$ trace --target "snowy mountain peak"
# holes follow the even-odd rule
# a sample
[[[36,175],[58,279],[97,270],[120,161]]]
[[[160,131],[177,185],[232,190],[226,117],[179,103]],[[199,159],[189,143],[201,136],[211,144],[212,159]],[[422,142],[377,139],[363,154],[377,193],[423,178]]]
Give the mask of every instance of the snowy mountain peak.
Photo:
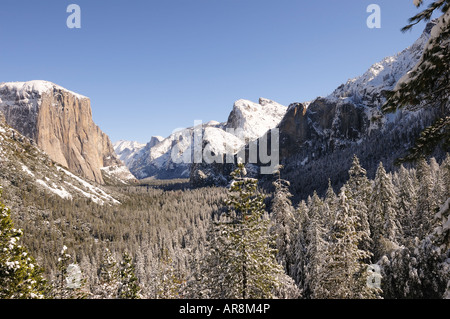
[[[34,81],[20,82],[8,82],[0,84],[0,92],[15,92],[16,96],[22,98],[33,97],[31,93],[36,93],[40,96],[45,93],[50,92],[55,90],[68,92],[80,99],[89,99],[82,95],[68,90],[60,86],[48,81],[40,80],[32,80]]]
[[[115,152],[119,158],[121,160],[128,166],[130,161],[133,156],[146,146],[146,144],[144,144],[134,141],[130,141],[120,140],[113,144],[113,147]],[[152,140],[153,142],[153,137]]]
[[[260,98],[258,104],[251,101],[242,99],[239,100],[234,103],[233,109],[228,119],[226,128],[241,129],[244,135],[240,137],[252,140],[256,139],[264,135],[267,131],[276,127],[287,112],[287,107],[268,99]]]
[[[408,48],[393,56],[387,57],[381,61],[372,65],[363,75],[349,80],[344,84],[337,88],[333,93],[326,97],[327,100],[336,102],[341,101],[354,103],[358,105],[377,106],[383,102],[382,92],[388,90],[392,90],[398,81],[414,67],[419,61],[422,55],[424,49],[430,37],[430,33],[436,22],[433,21],[428,24],[420,38],[412,45]]]

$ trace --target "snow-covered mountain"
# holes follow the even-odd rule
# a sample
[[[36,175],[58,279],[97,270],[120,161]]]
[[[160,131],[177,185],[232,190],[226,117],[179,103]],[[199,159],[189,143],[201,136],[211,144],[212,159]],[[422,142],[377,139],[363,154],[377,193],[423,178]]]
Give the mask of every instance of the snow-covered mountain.
[[[421,58],[425,47],[429,41],[435,22],[430,22],[419,39],[411,46],[399,53],[374,64],[362,75],[348,81],[340,86],[331,94],[325,97],[320,97],[308,103],[294,103],[290,105],[286,114],[279,125],[280,131],[281,160],[284,167],[283,173],[297,193],[307,194],[314,190],[323,190],[329,179],[336,185],[347,179],[347,171],[350,166],[349,162],[355,153],[370,174],[374,173],[381,160],[387,169],[392,169],[397,158],[404,156],[408,148],[412,146],[423,127],[430,125],[435,116],[433,108],[419,111],[404,109],[392,114],[383,114],[381,108],[386,100],[384,93],[394,89],[397,83],[414,68]]]
[[[105,183],[105,171],[108,175],[107,180],[115,180],[130,181],[135,179],[115,154],[110,139],[93,121],[89,98],[66,89],[49,81],[31,81],[27,82],[0,83],[0,111],[4,113],[7,123],[25,136],[35,141],[38,147],[47,153],[54,161],[68,168],[74,173],[101,184]]]
[[[129,141],[122,140],[115,142],[113,145],[115,153],[119,156],[120,160],[121,160],[128,166],[133,156],[146,146],[146,144],[144,144],[134,141]]]
[[[155,143],[154,138],[144,147],[136,151],[132,151],[132,146],[128,147],[129,143],[116,144],[116,153],[124,157],[131,172],[139,179],[150,177],[161,178],[190,178],[191,163],[202,163],[202,157],[205,153],[217,158],[223,156],[236,154],[247,143],[260,137],[278,124],[286,112],[287,107],[270,100],[262,98],[256,103],[246,100],[239,100],[235,102],[227,122],[223,123],[212,121],[174,132],[170,136]]]
[[[0,111],[0,184],[5,188],[7,188],[9,193],[15,193],[14,189],[17,189],[18,194],[24,190],[42,192],[48,196],[56,196],[60,198],[69,200],[76,199],[89,199],[100,205],[111,205],[120,204],[119,200],[101,187],[73,173],[67,168],[51,159],[47,154],[37,147],[34,141],[24,136],[7,124],[2,113]]]

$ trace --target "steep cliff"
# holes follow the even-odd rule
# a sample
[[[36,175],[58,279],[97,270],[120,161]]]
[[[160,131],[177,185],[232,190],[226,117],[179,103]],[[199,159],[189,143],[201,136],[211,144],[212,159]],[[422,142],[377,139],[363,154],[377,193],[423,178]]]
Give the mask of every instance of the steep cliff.
[[[73,172],[103,185],[104,181],[101,169],[105,167],[119,167],[123,165],[114,152],[113,146],[109,138],[92,120],[92,113],[89,98],[72,92],[52,83],[44,81],[31,81],[29,82],[16,82],[0,84],[0,109],[4,114],[8,124],[27,137],[35,141],[39,148],[43,150],[56,162],[68,168]]]

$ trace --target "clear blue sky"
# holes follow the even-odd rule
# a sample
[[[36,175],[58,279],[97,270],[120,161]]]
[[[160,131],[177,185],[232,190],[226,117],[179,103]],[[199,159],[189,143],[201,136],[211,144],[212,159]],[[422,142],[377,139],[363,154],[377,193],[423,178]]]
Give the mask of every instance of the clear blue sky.
[[[48,80],[91,98],[94,121],[115,141],[121,139],[148,142],[152,135],[167,136],[176,128],[193,126],[194,120],[208,120],[226,121],[235,100],[242,98],[257,101],[259,97],[269,98],[285,105],[295,102],[302,102],[331,93],[337,86],[358,75],[386,56],[395,54],[413,43],[423,31],[423,24],[404,34],[399,31],[418,10],[413,5],[413,0],[330,0],[314,1],[292,0],[66,0],[2,0],[0,6],[0,82],[38,80]],[[370,29],[366,26],[367,6],[372,3],[380,5],[382,12],[382,29]],[[73,2],[81,7],[81,29],[68,29],[66,8]]]

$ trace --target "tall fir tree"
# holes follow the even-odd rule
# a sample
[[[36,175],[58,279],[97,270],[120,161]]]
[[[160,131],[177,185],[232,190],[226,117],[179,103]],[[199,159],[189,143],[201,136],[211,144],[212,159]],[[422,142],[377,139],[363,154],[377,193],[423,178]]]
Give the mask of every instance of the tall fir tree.
[[[432,221],[439,206],[435,199],[433,192],[434,186],[433,174],[430,167],[425,159],[421,158],[418,162],[417,167],[417,173],[416,173],[418,182],[416,215],[415,220],[416,235],[419,239],[423,239],[431,232],[432,226]]]
[[[57,271],[56,277],[52,283],[52,289],[51,293],[53,298],[58,299],[83,299],[87,298],[88,294],[85,287],[86,281],[82,273],[80,268],[76,262],[74,262],[72,256],[66,251],[69,249],[64,244],[58,258]]]
[[[275,238],[277,253],[277,261],[284,267],[286,274],[291,274],[292,269],[295,262],[294,254],[295,254],[294,250],[296,233],[295,228],[295,210],[292,204],[291,199],[292,195],[289,191],[290,184],[288,181],[281,179],[280,172],[278,171],[276,179],[273,184],[275,188],[274,197],[272,201],[271,211],[271,215],[270,215],[272,222],[271,232]]]
[[[257,190],[257,179],[245,178],[246,172],[244,166],[239,164],[239,168],[232,173],[233,181],[231,185],[228,198],[225,203],[229,210],[227,216],[223,217],[213,225],[208,248],[209,253],[203,268],[203,281],[208,289],[204,289],[210,298],[241,299],[262,299],[275,298],[280,290],[282,283],[290,282],[292,291],[296,291],[293,281],[284,274],[284,269],[276,262],[276,251],[272,248],[273,240],[268,234],[270,221],[265,211],[264,198]],[[220,266],[220,274],[216,267]]]
[[[319,280],[322,269],[327,247],[327,242],[325,241],[326,231],[323,224],[326,213],[329,208],[318,196],[317,193],[314,193],[310,204],[309,215],[309,222],[307,230],[307,244],[306,255],[305,255],[307,262],[305,269],[305,283],[303,291],[305,297],[314,299],[320,296],[320,292],[318,292],[320,284]]]
[[[326,299],[352,299],[375,298],[379,296],[380,290],[367,286],[368,266],[364,261],[370,258],[370,253],[359,248],[359,244],[362,238],[361,232],[356,231],[359,227],[359,219],[354,208],[348,201],[344,185],[340,193],[335,218],[331,235],[331,240],[328,246],[327,252],[323,261],[323,266],[320,275],[320,283],[317,287],[315,293],[317,298]]]
[[[346,199],[348,203],[357,214],[359,220],[357,230],[361,235],[361,239],[359,243],[361,249],[369,251],[372,246],[370,227],[368,217],[369,212],[368,209],[372,188],[370,180],[367,177],[367,172],[361,165],[357,156],[354,154],[352,165],[348,172],[349,178],[345,185]]]
[[[182,290],[183,280],[174,267],[174,263],[167,249],[163,249],[161,255],[158,265],[158,285],[156,293],[156,299],[176,299],[180,298],[180,293]]]
[[[303,292],[305,286],[306,276],[305,268],[307,263],[306,261],[307,241],[307,227],[309,223],[308,211],[308,207],[305,201],[301,201],[298,206],[295,212],[295,226],[297,230],[294,245],[294,266],[292,270],[290,275],[295,281],[295,282],[300,288]]]
[[[100,265],[98,272],[99,284],[97,288],[96,297],[103,299],[115,299],[117,298],[119,283],[119,271],[118,264],[114,256],[111,251],[107,248],[105,248]]]
[[[126,252],[124,252],[122,258],[120,265],[119,276],[119,280],[118,299],[141,299],[140,288],[138,281],[138,279],[135,274],[135,268],[132,257]]]
[[[415,184],[413,177],[409,171],[402,165],[397,175],[397,186],[398,217],[399,223],[400,221],[403,236],[402,237],[402,244],[408,244],[414,237],[414,224],[413,222],[416,214],[417,200],[417,196]]]
[[[373,189],[371,196],[369,210],[370,213],[369,218],[373,243],[372,251],[376,261],[385,254],[398,247],[397,241],[401,230],[397,218],[397,197],[391,177],[386,172],[381,162],[377,170],[374,182]]]

